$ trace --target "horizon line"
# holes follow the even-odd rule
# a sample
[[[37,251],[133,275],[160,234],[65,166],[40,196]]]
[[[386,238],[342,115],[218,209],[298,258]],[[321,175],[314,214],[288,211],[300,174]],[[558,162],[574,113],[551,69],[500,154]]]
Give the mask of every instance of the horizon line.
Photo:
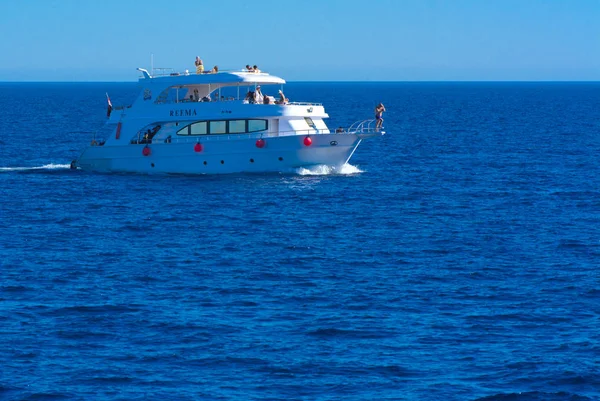
[[[285,83],[600,83],[600,80],[378,80],[295,80],[290,80]],[[13,83],[11,84],[28,83],[139,83],[139,80],[126,80],[96,81],[90,80],[58,81],[39,81],[35,80],[19,81],[6,81],[0,80],[0,84]]]

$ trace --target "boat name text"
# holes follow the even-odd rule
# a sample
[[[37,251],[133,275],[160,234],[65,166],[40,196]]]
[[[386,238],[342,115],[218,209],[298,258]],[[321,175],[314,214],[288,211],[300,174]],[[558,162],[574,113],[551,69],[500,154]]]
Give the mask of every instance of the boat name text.
[[[197,111],[193,109],[178,109],[176,110],[170,110],[170,117],[178,117],[191,116],[195,116],[197,115]]]

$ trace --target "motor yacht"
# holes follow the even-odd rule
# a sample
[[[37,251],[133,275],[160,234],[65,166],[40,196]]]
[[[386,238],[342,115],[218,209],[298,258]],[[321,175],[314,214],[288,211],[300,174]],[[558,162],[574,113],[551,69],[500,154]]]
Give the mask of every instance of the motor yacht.
[[[291,102],[285,97],[283,89],[285,79],[262,72],[230,71],[196,74],[185,72],[150,73],[144,69],[138,68],[142,75],[139,79],[140,93],[130,106],[113,107],[107,94],[108,105],[107,122],[94,136],[79,158],[71,163],[71,168],[106,172],[210,174],[249,172],[283,172],[320,165],[340,167],[347,163],[363,139],[385,134],[382,128],[377,128],[374,120],[359,121],[346,128],[340,128],[330,131],[325,122],[328,115],[321,103]],[[268,96],[262,93],[276,93],[279,88],[278,97]]]

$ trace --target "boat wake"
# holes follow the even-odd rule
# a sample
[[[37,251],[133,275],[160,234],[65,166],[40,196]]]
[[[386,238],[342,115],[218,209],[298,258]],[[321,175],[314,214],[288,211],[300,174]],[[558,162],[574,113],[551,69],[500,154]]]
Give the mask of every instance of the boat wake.
[[[0,172],[26,171],[41,170],[51,170],[66,169],[70,169],[70,164],[47,164],[42,166],[28,167],[0,167]]]
[[[302,167],[294,170],[294,173],[303,176],[313,176],[336,175],[350,175],[362,173],[364,172],[357,167],[350,164],[345,164],[341,166],[319,165],[306,168]],[[40,166],[32,166],[24,167],[26,166],[12,167],[0,167],[0,173],[5,172],[36,172],[64,170],[68,170],[71,168],[70,164],[47,164]]]
[[[308,176],[313,175],[317,176],[324,175],[350,175],[362,173],[363,171],[356,167],[347,163],[341,166],[334,166],[322,165],[314,166],[307,168],[303,168],[303,167],[296,169],[296,173],[303,176]]]

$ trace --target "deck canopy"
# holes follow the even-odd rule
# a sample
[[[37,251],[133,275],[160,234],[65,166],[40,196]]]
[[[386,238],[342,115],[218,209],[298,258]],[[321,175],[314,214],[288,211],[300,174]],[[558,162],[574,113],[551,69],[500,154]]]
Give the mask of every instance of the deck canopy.
[[[256,73],[244,71],[226,71],[215,73],[191,74],[193,73],[174,73],[156,76],[152,76],[145,70],[138,68],[144,75],[139,79],[139,83],[147,89],[144,92],[148,94],[148,99],[152,98],[151,93],[159,95],[153,98],[154,102],[158,104],[163,103],[178,103],[182,101],[200,101],[207,100],[211,93],[218,90],[218,95],[221,95],[221,88],[232,87],[237,87],[237,92],[234,97],[240,100],[245,97],[246,93],[240,93],[240,87],[249,86],[247,87],[262,85],[282,85],[286,83],[284,79],[265,73]]]
[[[147,71],[139,68],[137,69],[143,73],[143,77],[140,77],[139,82],[145,85],[151,81],[152,84],[158,84],[166,86],[181,85],[201,85],[216,84],[219,86],[230,86],[254,84],[285,84],[285,80],[279,77],[271,75],[267,73],[257,73],[242,71],[226,71],[215,73],[205,73],[201,74],[189,73],[173,73],[168,75],[154,76],[149,75]]]

